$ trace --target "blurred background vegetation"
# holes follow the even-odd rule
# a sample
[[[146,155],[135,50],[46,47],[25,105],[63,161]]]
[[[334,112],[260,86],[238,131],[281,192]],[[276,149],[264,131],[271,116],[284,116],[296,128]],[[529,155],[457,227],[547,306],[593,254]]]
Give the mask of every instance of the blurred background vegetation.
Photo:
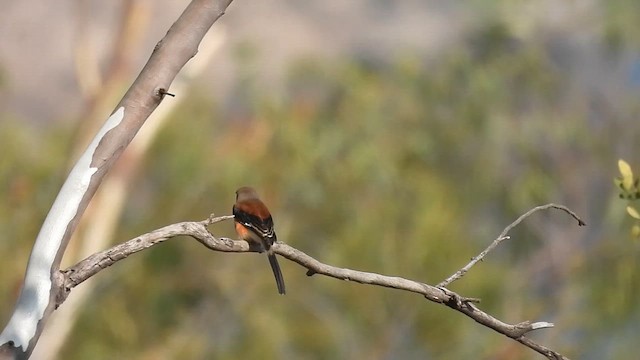
[[[589,226],[581,228],[563,212],[536,213],[511,233],[511,238],[451,288],[463,295],[482,298],[482,309],[511,324],[529,319],[554,322],[557,327],[530,335],[539,342],[570,357],[582,359],[630,359],[636,353],[640,319],[640,245],[629,233],[632,222],[613,183],[619,158],[624,158],[637,170],[640,159],[640,101],[640,5],[632,0],[597,3],[598,27],[562,32],[548,28],[524,15],[530,2],[491,2],[491,7],[470,1],[466,6],[483,16],[452,45],[429,56],[406,49],[389,57],[357,51],[330,59],[302,56],[291,59],[276,83],[266,83],[258,76],[270,46],[246,41],[232,47],[235,80],[228,84],[226,100],[212,96],[204,79],[193,80],[140,162],[127,178],[127,196],[111,242],[119,242],[170,223],[205,219],[210,213],[229,214],[237,186],[256,186],[272,211],[280,240],[332,265],[399,276],[435,284],[459,268],[494,239],[515,218],[536,205],[551,202],[565,204],[582,216]],[[301,267],[281,259],[288,295],[279,296],[264,256],[213,253],[187,238],[173,240],[122,262],[96,276],[58,359],[251,359],[538,359],[539,355],[457,313],[408,293],[308,276]],[[5,155],[0,158],[0,253],[0,321],[5,322],[12,310],[33,240],[66,174],[78,142],[81,117],[39,124],[0,110],[0,139]],[[214,235],[233,236],[232,222],[212,225]],[[249,4],[238,0],[228,12],[240,11]],[[10,91],[11,81],[1,81],[2,91]],[[121,94],[131,79],[116,87]]]

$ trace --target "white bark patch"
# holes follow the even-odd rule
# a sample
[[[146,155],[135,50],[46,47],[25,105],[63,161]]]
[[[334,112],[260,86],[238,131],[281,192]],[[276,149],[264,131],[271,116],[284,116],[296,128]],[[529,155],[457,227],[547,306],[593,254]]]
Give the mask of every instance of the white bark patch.
[[[0,336],[0,346],[12,340],[15,347],[22,347],[22,351],[26,351],[29,343],[36,332],[38,323],[42,318],[49,303],[52,284],[51,271],[55,257],[61,245],[63,237],[68,225],[75,216],[81,201],[90,183],[91,178],[98,169],[90,167],[97,146],[107,132],[120,124],[124,116],[124,107],[114,112],[99,131],[71,171],[54,202],[48,214],[36,239],[29,261],[22,290],[12,317]]]

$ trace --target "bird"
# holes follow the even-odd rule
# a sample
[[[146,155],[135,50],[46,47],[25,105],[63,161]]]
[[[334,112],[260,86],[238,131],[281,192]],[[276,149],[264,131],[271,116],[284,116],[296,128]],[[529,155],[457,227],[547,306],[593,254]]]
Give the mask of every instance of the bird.
[[[236,192],[236,202],[233,207],[232,212],[234,216],[235,230],[240,238],[248,242],[260,245],[267,253],[268,259],[274,275],[279,295],[285,295],[285,285],[282,273],[275,254],[272,248],[273,243],[277,241],[277,237],[274,228],[273,219],[267,207],[260,199],[255,189],[248,186],[242,186]]]

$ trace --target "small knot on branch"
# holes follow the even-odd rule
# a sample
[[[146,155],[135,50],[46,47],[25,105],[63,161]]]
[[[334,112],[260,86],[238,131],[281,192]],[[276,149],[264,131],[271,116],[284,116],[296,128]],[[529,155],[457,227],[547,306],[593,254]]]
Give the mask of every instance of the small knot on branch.
[[[314,275],[318,273],[314,270],[310,269],[306,272],[307,277],[308,275],[309,277]]]
[[[464,307],[473,308],[469,305],[475,303],[480,303],[481,299],[478,298],[464,297],[444,287],[436,287],[445,293],[449,298],[449,299],[443,302],[448,306],[454,308],[460,308]]]

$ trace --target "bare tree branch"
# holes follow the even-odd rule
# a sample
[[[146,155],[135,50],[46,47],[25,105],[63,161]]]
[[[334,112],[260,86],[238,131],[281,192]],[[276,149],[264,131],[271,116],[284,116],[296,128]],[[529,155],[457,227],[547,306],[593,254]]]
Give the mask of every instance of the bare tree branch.
[[[474,303],[478,303],[479,299],[464,297],[442,286],[433,286],[418,281],[375,273],[336,267],[321,262],[299,250],[281,242],[273,245],[274,252],[287,259],[297,263],[308,270],[307,275],[311,276],[318,274],[342,280],[412,292],[423,296],[433,302],[445,305],[464,314],[479,323],[517,341],[550,359],[569,359],[559,353],[549,349],[524,336],[534,330],[553,327],[553,323],[524,321],[513,325],[503,322],[479,309]],[[201,222],[184,222],[170,225],[139,236],[102,252],[94,254],[61,272],[63,280],[56,306],[60,305],[73,288],[105,268],[138,252],[175,237],[190,236],[211,250],[225,252],[254,252],[262,250],[244,241],[225,238],[216,238],[206,229],[208,225],[233,218],[233,216],[212,217]],[[564,206],[549,204],[532,209],[506,228],[500,238],[505,238],[507,232],[532,213],[536,211],[551,207],[564,210],[576,218],[580,225],[584,224],[575,214]]]
[[[436,286],[440,287],[444,287],[461,278],[478,262],[482,261],[486,255],[499,245],[503,241],[511,238],[507,235],[512,229],[534,213],[541,210],[545,210],[551,208],[562,210],[569,214],[577,221],[579,226],[585,226],[586,224],[576,213],[565,206],[552,203],[535,207],[528,211],[506,227],[498,237],[484,250],[479,254],[471,259],[469,263]]]
[[[185,222],[169,225],[140,236],[115,246],[110,249],[94,254],[62,272],[65,276],[64,291],[58,299],[56,308],[62,303],[72,288],[83,282],[100,271],[129,256],[157,244],[178,236],[190,236],[197,240],[210,249],[225,252],[245,252],[250,250],[247,243],[241,241],[235,242],[224,239],[218,239],[209,233],[205,226],[221,221],[234,218],[232,215],[214,218],[199,222]]]

